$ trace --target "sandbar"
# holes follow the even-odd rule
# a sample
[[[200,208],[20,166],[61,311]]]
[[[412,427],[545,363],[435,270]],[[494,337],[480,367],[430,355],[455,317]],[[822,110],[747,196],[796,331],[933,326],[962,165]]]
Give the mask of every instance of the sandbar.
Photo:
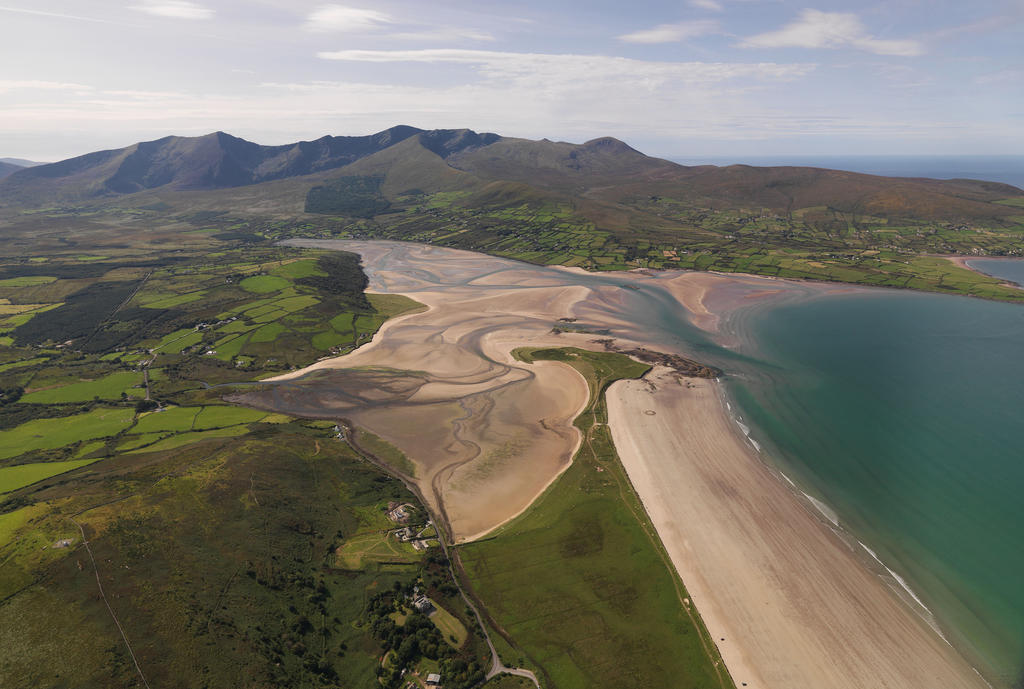
[[[657,369],[644,380],[616,382],[607,392],[610,425],[618,453],[675,566],[737,685],[755,689],[974,688],[987,687],[986,682],[936,633],[859,560],[855,551],[799,500],[795,492],[770,469],[736,427],[725,408],[716,380],[683,380]]]

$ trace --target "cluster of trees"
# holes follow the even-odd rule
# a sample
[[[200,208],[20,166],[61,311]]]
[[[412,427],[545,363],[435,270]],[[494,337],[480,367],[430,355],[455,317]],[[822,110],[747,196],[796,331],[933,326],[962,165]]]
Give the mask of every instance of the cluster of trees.
[[[312,287],[323,293],[336,296],[346,305],[356,310],[374,312],[373,308],[365,296],[364,291],[368,284],[368,279],[362,269],[359,256],[348,252],[335,252],[318,258],[318,268],[327,275],[309,276],[295,280],[296,284]]]
[[[384,178],[373,176],[349,176],[333,180],[325,184],[311,188],[307,194],[305,212],[346,216],[356,218],[370,218],[389,209],[391,204],[382,196],[380,189]]]
[[[0,406],[16,403],[24,393],[24,387],[6,387],[4,388],[0,388]]]
[[[369,627],[374,637],[380,640],[385,654],[391,653],[390,659],[378,668],[378,676],[383,686],[389,689],[396,689],[402,685],[403,670],[412,669],[421,658],[437,661],[444,685],[453,689],[468,689],[484,682],[485,674],[479,663],[456,650],[446,642],[441,633],[428,617],[415,610],[409,613],[401,625],[397,624],[391,615],[403,608],[408,597],[413,595],[414,582],[403,585],[396,582],[392,590],[380,593],[369,600],[366,612],[369,618]]]

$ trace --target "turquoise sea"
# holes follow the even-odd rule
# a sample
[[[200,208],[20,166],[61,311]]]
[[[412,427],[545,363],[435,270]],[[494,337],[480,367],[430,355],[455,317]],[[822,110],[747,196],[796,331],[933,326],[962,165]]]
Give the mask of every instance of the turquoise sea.
[[[842,525],[872,548],[886,565],[899,574],[936,616],[947,638],[996,684],[1024,687],[1024,328],[1023,306],[955,297],[891,291],[867,290],[750,307],[736,312],[728,327],[745,343],[739,349],[756,361],[734,364],[726,388],[766,453],[810,493],[839,513]],[[998,261],[1005,278],[1012,270],[1024,281],[1024,263]]]
[[[400,292],[404,284],[429,284],[436,290],[466,287],[514,289],[525,271],[544,283],[616,288],[578,314],[578,326],[589,327],[588,316],[619,314],[630,326],[610,336],[631,336],[639,327],[652,343],[723,368],[726,394],[766,458],[837,514],[842,527],[873,550],[933,613],[946,637],[997,687],[1024,687],[1024,306],[951,296],[882,289],[823,290],[820,285],[781,284],[777,296],[750,301],[750,289],[725,297],[735,306],[721,326],[729,347],[694,326],[656,278],[646,282],[613,273],[579,274],[481,256],[479,266],[462,271],[441,260],[447,250],[435,249],[438,264],[408,261],[406,244],[368,241],[367,246],[391,249],[367,264],[372,286]],[[974,267],[1024,282],[1024,262],[1000,261]],[[309,243],[359,251],[360,242]],[[499,274],[507,269],[512,278],[506,283]]]

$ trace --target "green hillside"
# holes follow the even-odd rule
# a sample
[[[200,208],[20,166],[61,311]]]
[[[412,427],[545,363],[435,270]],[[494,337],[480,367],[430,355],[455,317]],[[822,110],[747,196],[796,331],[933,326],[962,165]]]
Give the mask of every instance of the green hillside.
[[[600,138],[583,144],[517,139],[463,130],[420,130],[398,127],[367,137],[332,137],[280,147],[261,146],[220,133],[191,139],[174,137],[19,171],[0,181],[0,217],[6,241],[0,252],[13,259],[50,251],[75,256],[75,245],[106,255],[182,242],[213,247],[218,238],[256,242],[299,236],[401,239],[471,249],[536,263],[578,266],[591,270],[670,268],[722,271],[936,291],[1018,301],[1024,293],[934,257],[938,255],[1024,255],[1024,190],[988,181],[888,178],[842,171],[798,167],[684,166],[648,156],[613,138]]]

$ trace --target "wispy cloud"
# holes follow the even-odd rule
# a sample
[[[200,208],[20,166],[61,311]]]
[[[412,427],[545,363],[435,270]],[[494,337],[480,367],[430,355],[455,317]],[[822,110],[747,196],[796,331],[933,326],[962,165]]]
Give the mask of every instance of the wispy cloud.
[[[70,14],[29,9],[3,6],[0,6],[0,11],[5,12],[36,16],[57,18],[96,23],[111,24],[119,24],[119,22],[114,22],[106,19]]]
[[[393,41],[443,42],[470,41],[494,41],[494,36],[488,32],[454,26],[434,26],[398,18],[385,12],[336,4],[319,6],[307,16],[304,28],[309,31],[323,33],[373,33]]]
[[[395,22],[389,14],[375,10],[345,6],[336,4],[321,5],[308,15],[305,26],[307,30],[318,32],[352,32],[378,28]]]
[[[593,85],[595,81],[621,80],[634,82],[647,89],[668,80],[709,83],[744,77],[787,79],[803,76],[814,69],[814,65],[803,64],[753,63],[670,62],[646,61],[612,56],[590,55],[528,53],[459,49],[423,49],[419,50],[348,50],[319,52],[318,57],[328,60],[375,63],[415,62],[472,65],[485,77],[513,82],[527,80],[548,86],[576,83]]]
[[[145,0],[140,5],[133,5],[133,9],[156,16],[179,19],[199,20],[213,18],[214,10],[187,0]]]
[[[833,48],[850,47],[880,55],[913,56],[924,54],[924,47],[920,42],[909,39],[895,40],[879,39],[870,35],[858,17],[850,13],[824,12],[812,9],[804,9],[796,20],[776,31],[756,35],[743,40],[738,44],[745,48],[775,48],[790,47],[813,48]]]
[[[438,27],[422,30],[390,33],[387,37],[391,40],[429,42],[435,43],[442,42],[452,42],[464,40],[473,41],[492,41],[496,39],[491,33],[469,28],[447,27]]]
[[[723,11],[724,7],[721,2],[714,0],[689,0],[689,4],[693,7],[713,11]]]
[[[619,40],[632,43],[651,44],[677,42],[718,31],[719,25],[715,20],[697,20],[670,24],[662,24],[649,29],[637,31],[618,36]]]
[[[1024,83],[1024,69],[1006,69],[1004,70],[975,77],[974,82],[980,85],[1001,84]]]

